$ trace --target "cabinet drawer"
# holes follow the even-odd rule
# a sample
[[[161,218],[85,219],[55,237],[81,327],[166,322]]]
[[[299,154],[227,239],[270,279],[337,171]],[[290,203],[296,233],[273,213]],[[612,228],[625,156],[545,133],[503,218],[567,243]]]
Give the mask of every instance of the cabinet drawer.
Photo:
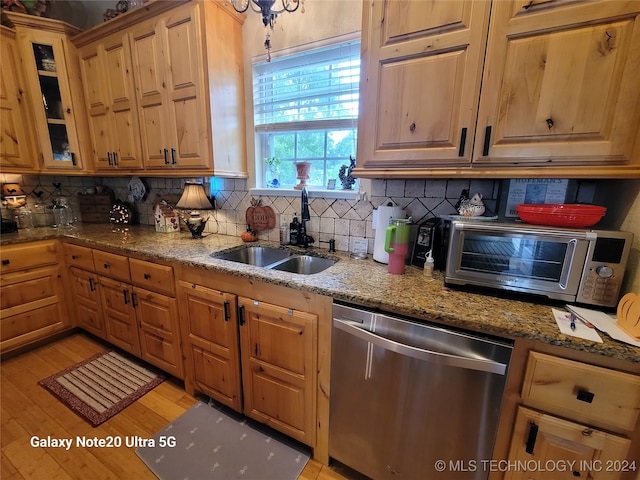
[[[535,352],[530,352],[521,396],[525,402],[544,410],[584,422],[590,422],[623,430],[632,431],[637,421],[640,408],[640,376],[634,375]]]
[[[129,264],[129,260],[127,257],[102,251],[98,250],[93,250],[93,258],[95,270],[96,272],[106,276],[112,278],[128,282],[130,282]]]
[[[63,246],[65,260],[68,267],[73,266],[90,271],[94,271],[94,262],[91,248],[65,243]]]
[[[131,280],[134,285],[171,296],[175,296],[174,276],[172,267],[153,263],[136,259],[129,259],[130,264]]]
[[[50,241],[45,241],[4,246],[0,251],[1,262],[1,273],[5,273],[27,269],[40,266],[55,264],[58,262],[58,244],[55,239]]]

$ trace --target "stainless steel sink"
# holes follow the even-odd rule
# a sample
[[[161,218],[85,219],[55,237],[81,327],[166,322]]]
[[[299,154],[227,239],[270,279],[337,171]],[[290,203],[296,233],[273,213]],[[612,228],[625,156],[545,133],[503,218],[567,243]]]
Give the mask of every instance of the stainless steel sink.
[[[282,249],[270,247],[252,246],[251,246],[221,254],[213,254],[212,257],[218,259],[236,262],[263,267],[287,258],[291,255],[290,251]]]
[[[336,260],[327,258],[318,257],[307,255],[294,255],[283,261],[279,262],[271,267],[271,269],[306,275],[318,273],[325,270],[337,262]]]
[[[325,270],[336,263],[337,259],[326,258],[309,255],[299,255],[285,249],[272,247],[254,246],[248,246],[243,248],[220,254],[212,254],[212,258],[246,264],[276,270],[306,275],[318,273]]]

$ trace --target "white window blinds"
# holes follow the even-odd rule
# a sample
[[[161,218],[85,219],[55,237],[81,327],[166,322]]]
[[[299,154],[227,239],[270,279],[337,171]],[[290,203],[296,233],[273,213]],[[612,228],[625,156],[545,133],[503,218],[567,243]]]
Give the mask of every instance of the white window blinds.
[[[341,127],[356,127],[358,111],[360,60],[360,41],[353,41],[287,56],[253,66],[254,122],[257,132],[323,129]]]

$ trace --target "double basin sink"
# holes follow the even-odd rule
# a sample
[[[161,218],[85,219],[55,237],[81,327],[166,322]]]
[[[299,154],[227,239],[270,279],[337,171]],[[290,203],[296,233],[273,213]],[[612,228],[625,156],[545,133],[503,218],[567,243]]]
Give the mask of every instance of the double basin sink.
[[[220,254],[212,254],[213,258],[262,267],[268,269],[307,275],[322,272],[337,262],[337,259],[327,258],[303,254],[296,254],[288,249],[259,246],[247,246],[240,249]]]

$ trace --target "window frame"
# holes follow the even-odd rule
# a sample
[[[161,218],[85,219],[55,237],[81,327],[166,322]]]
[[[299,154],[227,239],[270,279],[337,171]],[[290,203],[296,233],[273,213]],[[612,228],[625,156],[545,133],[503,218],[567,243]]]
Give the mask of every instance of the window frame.
[[[273,195],[278,195],[287,191],[300,192],[293,189],[293,184],[278,188],[267,188],[265,167],[263,159],[273,155],[272,136],[281,133],[293,134],[296,138],[300,133],[317,131],[324,134],[323,157],[302,157],[298,158],[296,153],[291,157],[282,160],[289,162],[296,160],[322,161],[323,166],[322,177],[322,185],[308,185],[309,191],[326,192],[328,197],[341,198],[356,198],[358,189],[358,183],[354,186],[354,190],[341,190],[338,178],[336,190],[327,190],[328,173],[327,165],[333,160],[342,161],[344,165],[349,163],[349,157],[328,157],[327,140],[331,130],[353,130],[354,139],[353,156],[357,154],[357,138],[358,120],[357,115],[350,118],[327,118],[316,120],[307,119],[256,125],[256,94],[254,90],[253,126],[255,153],[256,188],[251,189],[252,193],[268,192]],[[354,33],[333,38],[326,41],[297,47],[281,51],[273,55],[273,62],[281,62],[280,65],[288,66],[298,64],[305,55],[313,55],[314,59],[321,55],[323,51],[331,48],[340,47],[336,52],[340,52],[340,48],[349,55],[360,55],[360,31]],[[252,60],[252,79],[256,74],[255,70],[265,66],[266,57],[262,55]],[[350,91],[357,94],[356,104],[358,107],[360,85],[358,73],[356,81],[350,83]],[[292,109],[302,109],[301,105],[295,105]],[[290,61],[287,57],[299,56]],[[338,192],[344,192],[346,196],[341,196]]]

